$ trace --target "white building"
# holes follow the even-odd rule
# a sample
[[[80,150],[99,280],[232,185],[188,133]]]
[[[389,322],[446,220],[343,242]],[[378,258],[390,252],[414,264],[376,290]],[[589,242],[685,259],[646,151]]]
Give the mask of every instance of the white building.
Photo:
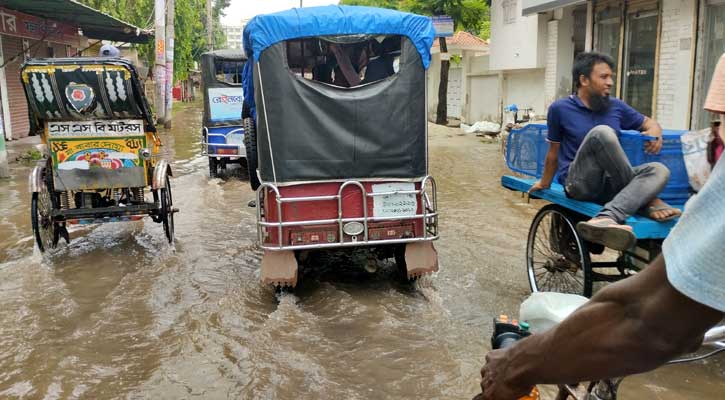
[[[549,103],[572,92],[572,70],[574,56],[582,51],[593,50],[607,53],[616,60],[615,95],[645,114],[654,117],[667,129],[699,129],[708,125],[711,116],[701,110],[716,62],[725,49],[725,0],[492,0],[489,72],[501,74],[497,89],[492,83],[481,89],[491,94],[499,90],[500,104],[517,104],[520,108],[533,107],[537,115],[545,115]]]
[[[227,43],[226,47],[231,48],[242,49],[242,36],[244,25],[223,25],[222,29],[225,34]]]
[[[485,59],[487,64],[489,48],[486,41],[464,31],[459,31],[452,37],[447,39],[447,49],[451,59],[448,80],[448,89],[446,101],[448,118],[459,119],[464,122],[490,119],[489,115],[480,114],[488,107],[480,104],[478,97],[472,98],[471,88],[478,76],[480,60]],[[440,64],[441,58],[438,40],[436,39],[431,50],[432,58],[428,74],[428,116],[430,120],[435,120],[438,103],[438,90],[440,82]],[[485,94],[484,98],[490,98],[489,94]]]

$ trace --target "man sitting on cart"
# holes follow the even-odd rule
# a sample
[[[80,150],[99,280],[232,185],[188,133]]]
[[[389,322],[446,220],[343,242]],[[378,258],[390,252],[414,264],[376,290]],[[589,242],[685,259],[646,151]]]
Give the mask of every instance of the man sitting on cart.
[[[577,89],[577,93],[556,101],[550,106],[547,119],[549,149],[542,178],[531,187],[529,193],[549,188],[556,173],[568,196],[577,200],[596,202],[605,206],[594,218],[577,224],[577,229],[584,239],[618,250],[625,250],[633,246],[636,240],[631,227],[624,224],[627,217],[641,210],[649,217],[658,221],[670,220],[680,215],[680,209],[671,207],[657,197],[668,181],[670,172],[662,163],[652,162],[632,168],[618,140],[618,133],[622,130],[637,130],[656,139],[645,143],[647,153],[658,154],[662,146],[662,128],[656,121],[641,114],[619,99],[609,97],[613,81],[614,60],[609,56],[601,53],[590,52],[577,55],[574,63],[573,76]]]

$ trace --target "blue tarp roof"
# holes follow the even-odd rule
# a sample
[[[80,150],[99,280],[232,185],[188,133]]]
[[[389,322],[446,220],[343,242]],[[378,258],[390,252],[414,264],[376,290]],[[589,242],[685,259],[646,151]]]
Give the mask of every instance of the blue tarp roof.
[[[415,46],[420,54],[426,70],[431,62],[430,50],[435,34],[432,22],[429,17],[387,9],[357,6],[334,6],[296,8],[276,13],[255,16],[246,26],[243,35],[244,47],[248,57],[258,61],[262,51],[278,42],[297,38],[334,35],[359,34],[400,35],[407,36]]]

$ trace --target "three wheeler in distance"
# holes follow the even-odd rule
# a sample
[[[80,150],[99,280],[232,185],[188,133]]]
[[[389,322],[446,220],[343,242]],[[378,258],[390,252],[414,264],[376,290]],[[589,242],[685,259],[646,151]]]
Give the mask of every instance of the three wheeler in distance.
[[[168,162],[159,157],[161,143],[136,70],[130,62],[119,58],[56,58],[30,60],[21,67],[21,78],[28,104],[31,131],[41,136],[43,147],[43,158],[30,174],[29,185],[31,193],[31,221],[36,243],[41,252],[56,248],[61,237],[70,242],[67,225],[139,220],[148,215],[155,222],[162,224],[168,243],[174,243],[174,210],[169,178],[172,172]]]
[[[410,280],[438,270],[437,254],[432,242],[439,237],[435,180],[428,171],[426,76],[434,30],[430,18],[391,10],[349,6],[327,6],[297,9],[254,17],[245,28],[243,38],[248,57],[243,78],[245,93],[246,147],[252,187],[256,192],[258,239],[264,251],[261,269],[261,281],[278,287],[295,286],[298,278],[298,265],[308,251],[330,251],[366,247],[379,259],[394,258],[401,273]]]
[[[202,155],[208,156],[209,175],[213,178],[230,163],[237,163],[246,168],[246,152],[244,144],[244,132],[241,109],[244,95],[242,87],[242,70],[247,59],[243,51],[238,49],[222,49],[204,53],[201,58],[202,89],[204,96],[204,107],[202,137]]]

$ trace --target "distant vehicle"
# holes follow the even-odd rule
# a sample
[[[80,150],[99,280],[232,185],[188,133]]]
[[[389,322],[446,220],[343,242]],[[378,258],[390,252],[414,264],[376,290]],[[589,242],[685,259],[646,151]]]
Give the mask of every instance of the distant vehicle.
[[[246,133],[245,140],[252,188],[257,190],[257,219],[259,240],[264,251],[261,273],[263,282],[279,286],[293,286],[297,283],[298,263],[306,251],[369,247],[380,259],[394,257],[402,273],[410,279],[439,270],[437,255],[432,242],[439,238],[435,180],[428,173],[426,77],[434,31],[430,18],[386,9],[345,6],[303,8],[254,17],[244,29],[244,46],[249,58],[244,73]]]
[[[242,124],[242,107],[244,95],[242,88],[242,71],[247,59],[242,50],[234,49],[225,49],[203,53],[201,63],[202,81],[204,96],[204,113],[202,135],[202,154],[208,156],[210,177],[216,177],[220,169],[225,170],[228,163],[238,163],[246,167],[246,152],[244,144],[244,128]]]
[[[21,67],[21,77],[28,103],[31,131],[40,135],[46,147],[43,163],[32,170],[29,181],[32,196],[31,207],[31,220],[37,246],[41,252],[55,248],[61,238],[70,241],[66,225],[137,220],[149,215],[156,223],[162,223],[168,243],[174,243],[174,212],[169,176],[172,172],[169,164],[158,155],[160,145],[153,119],[134,66],[121,58],[101,58],[67,58],[30,60]]]

